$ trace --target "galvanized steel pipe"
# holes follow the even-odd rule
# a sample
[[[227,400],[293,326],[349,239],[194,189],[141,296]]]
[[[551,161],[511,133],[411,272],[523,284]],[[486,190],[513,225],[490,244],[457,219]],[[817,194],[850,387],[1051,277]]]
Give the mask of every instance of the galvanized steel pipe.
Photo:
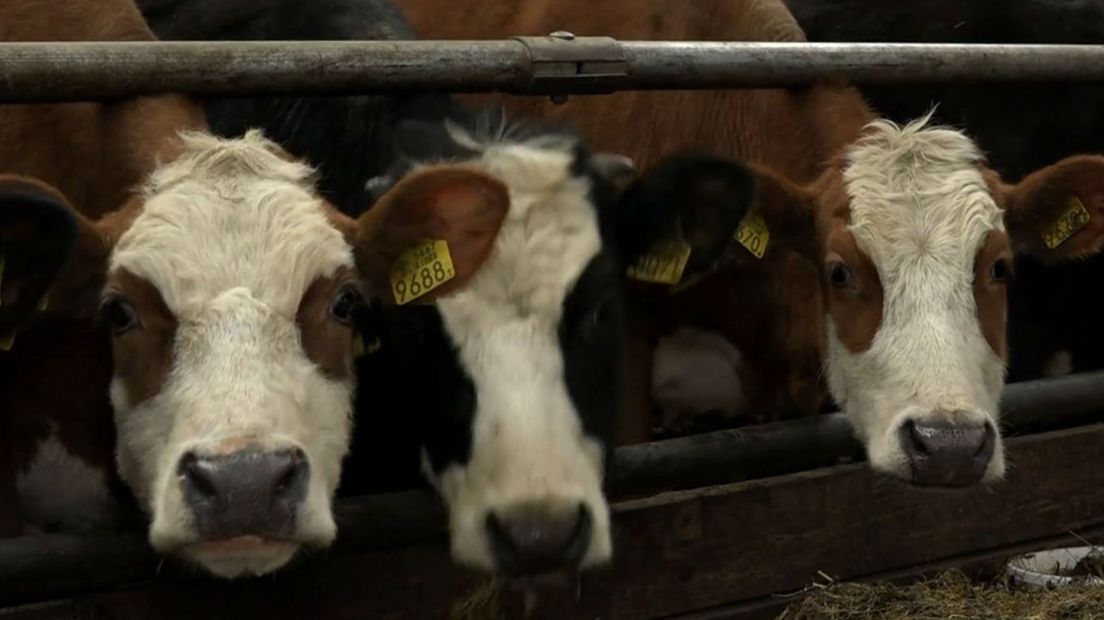
[[[1104,82],[1104,45],[1067,45],[697,42],[622,42],[602,37],[528,37],[491,41],[110,42],[0,43],[0,102],[32,102],[98,100],[165,92],[179,92],[198,96],[323,95],[384,93],[418,90],[528,94],[576,94],[636,89],[698,89],[790,86],[823,79],[845,79],[860,85],[1008,82]]]

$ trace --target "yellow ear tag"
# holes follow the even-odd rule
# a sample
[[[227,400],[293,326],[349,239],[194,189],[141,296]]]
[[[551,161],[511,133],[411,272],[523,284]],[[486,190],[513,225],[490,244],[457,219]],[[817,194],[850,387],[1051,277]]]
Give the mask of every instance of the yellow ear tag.
[[[456,276],[447,242],[443,240],[426,240],[403,253],[394,264],[391,271],[391,283],[393,294],[397,304],[403,305],[422,296],[439,287]]]
[[[49,296],[48,292],[43,295],[38,304],[37,310],[41,312],[45,312],[48,308],[49,300]]]
[[[1090,222],[1091,217],[1087,209],[1076,196],[1072,196],[1065,212],[1049,227],[1043,231],[1042,237],[1048,249],[1054,249],[1066,241],[1078,231]]]
[[[0,336],[0,350],[5,351],[10,351],[14,343],[15,339],[15,333],[14,331],[4,336]]]
[[[5,263],[5,259],[4,255],[0,254],[0,292],[2,292],[2,286],[3,278]],[[0,307],[3,304],[2,295],[0,295]]]
[[[748,212],[738,226],[734,236],[736,240],[757,258],[761,260],[769,244],[770,234],[765,221],[758,213]]]
[[[676,234],[671,238],[656,244],[627,269],[627,276],[641,281],[661,284],[676,285],[680,282],[692,249],[690,245],[682,238],[681,234]]]

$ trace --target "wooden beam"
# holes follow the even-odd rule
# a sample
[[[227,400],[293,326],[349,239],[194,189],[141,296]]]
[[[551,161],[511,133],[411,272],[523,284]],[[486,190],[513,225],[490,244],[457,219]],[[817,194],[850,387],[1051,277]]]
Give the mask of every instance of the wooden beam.
[[[1104,468],[1094,467],[1104,443],[1104,424],[1009,440],[1011,470],[1007,482],[963,492],[926,492],[878,476],[863,465],[850,465],[768,479],[666,494],[615,506],[616,563],[611,569],[586,577],[572,587],[545,595],[535,617],[647,618],[711,609],[742,601],[755,602],[776,593],[798,591],[816,579],[818,570],[839,579],[903,572],[1014,545],[1027,545],[1074,531],[1098,532],[1104,525]],[[452,567],[443,545],[421,544],[397,549],[332,556],[274,577],[231,584],[207,579],[176,576],[83,596],[44,607],[7,610],[4,618],[35,619],[55,614],[80,617],[235,618],[258,616],[294,617],[365,618],[448,617],[453,603],[471,593],[482,578]],[[508,609],[517,609],[518,597],[511,592],[504,601]]]

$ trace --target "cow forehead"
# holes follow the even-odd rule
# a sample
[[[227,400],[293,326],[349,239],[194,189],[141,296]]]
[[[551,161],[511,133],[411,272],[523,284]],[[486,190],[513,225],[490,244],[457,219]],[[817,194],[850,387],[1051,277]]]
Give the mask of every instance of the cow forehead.
[[[1002,214],[982,173],[983,159],[976,145],[962,133],[951,129],[927,126],[925,118],[903,127],[884,121],[872,122],[863,138],[854,145],[848,154],[843,175],[850,202],[850,228],[859,247],[871,257],[885,285],[890,286],[913,268],[931,272],[942,272],[949,281],[972,274],[975,255],[990,230],[1004,228]]]
[[[509,211],[496,239],[495,250],[464,292],[454,296],[459,305],[469,306],[477,304],[483,307],[492,321],[514,318],[532,318],[551,321],[559,320],[565,297],[591,260],[600,252],[602,245],[596,209],[592,202],[589,178],[573,173],[575,155],[568,150],[520,144],[500,144],[486,147],[479,158],[470,162],[483,168],[506,183],[510,198]],[[439,304],[443,307],[457,305],[444,298]]]
[[[243,288],[279,315],[293,317],[304,292],[316,278],[353,264],[352,251],[340,232],[328,222],[322,202],[313,191],[311,168],[283,157],[276,146],[254,131],[232,141],[196,134],[182,136],[184,149],[179,158],[157,169],[145,189],[143,210],[120,238],[112,254],[111,271],[124,268],[156,285],[168,307],[182,319],[199,314],[213,298],[230,289]]]

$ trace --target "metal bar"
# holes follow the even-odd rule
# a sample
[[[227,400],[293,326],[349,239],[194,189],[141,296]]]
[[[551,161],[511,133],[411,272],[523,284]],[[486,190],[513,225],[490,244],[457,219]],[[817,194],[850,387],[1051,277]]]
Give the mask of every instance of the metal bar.
[[[862,458],[862,450],[844,413],[837,413],[720,431],[618,448],[612,464],[608,484],[619,495],[640,495],[778,475],[832,465]],[[1002,425],[1008,435],[1062,428],[1085,422],[1091,416],[1098,418],[1104,411],[1104,370],[1050,379],[1011,384],[1002,393]]]
[[[548,67],[532,57],[533,36],[522,40],[472,41],[118,42],[0,43],[0,102],[31,102],[99,100],[176,91],[199,96],[331,95],[433,90],[457,92],[504,92],[516,94],[577,94],[632,89],[692,89],[782,87],[824,79],[846,79],[860,85],[979,82],[1104,82],[1104,45],[1039,45],[721,42],[637,42],[580,36],[558,47],[595,45],[604,52],[594,59],[578,59],[578,77],[560,74],[549,80]]]

